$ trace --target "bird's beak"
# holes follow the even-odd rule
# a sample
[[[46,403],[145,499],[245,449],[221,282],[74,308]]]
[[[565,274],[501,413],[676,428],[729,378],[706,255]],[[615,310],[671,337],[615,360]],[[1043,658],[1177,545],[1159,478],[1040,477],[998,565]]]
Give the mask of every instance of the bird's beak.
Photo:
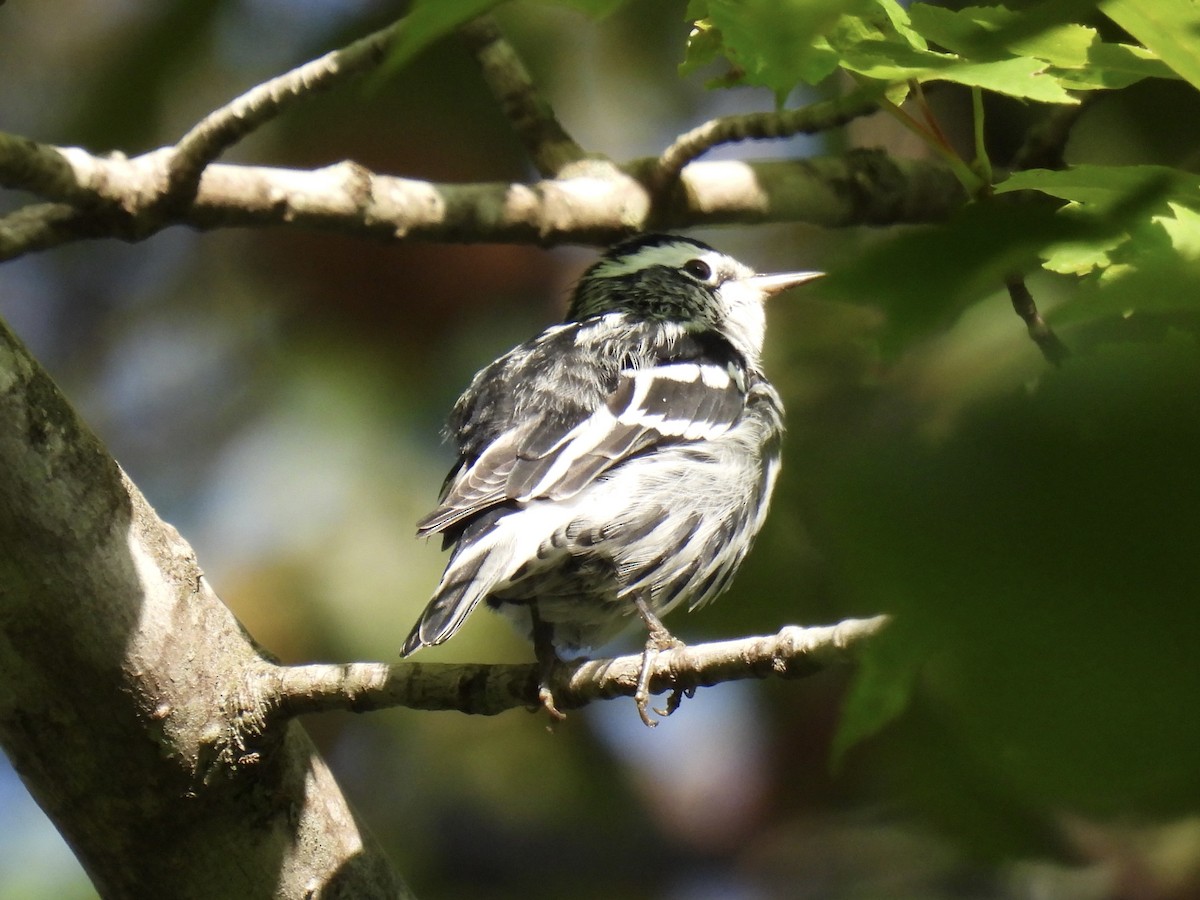
[[[810,281],[821,277],[826,273],[814,271],[756,275],[749,279],[750,284],[765,295],[769,297]]]

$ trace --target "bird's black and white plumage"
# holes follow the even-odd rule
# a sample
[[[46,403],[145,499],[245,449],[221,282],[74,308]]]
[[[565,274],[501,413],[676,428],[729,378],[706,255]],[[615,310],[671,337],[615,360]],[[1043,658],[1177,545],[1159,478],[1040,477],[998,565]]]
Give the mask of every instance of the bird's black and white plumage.
[[[535,622],[556,649],[572,649],[602,645],[626,627],[640,604],[656,617],[682,604],[698,608],[726,589],[764,520],[778,469],[783,428],[781,399],[760,370],[767,296],[816,277],[812,272],[762,276],[699,241],[677,236],[645,235],[617,244],[586,272],[576,288],[567,319],[507,353],[477,374],[454,408],[447,427],[460,455],[443,488],[439,506],[419,523],[419,535],[441,534],[453,552],[439,587],[403,647],[403,655],[450,638],[481,602],[510,614],[531,637]]]

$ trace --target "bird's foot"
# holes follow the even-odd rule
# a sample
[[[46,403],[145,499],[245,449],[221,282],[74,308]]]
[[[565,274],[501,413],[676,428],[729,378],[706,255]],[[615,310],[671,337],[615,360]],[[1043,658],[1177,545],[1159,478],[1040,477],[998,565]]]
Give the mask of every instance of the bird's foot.
[[[655,662],[660,652],[685,647],[684,643],[672,635],[640,597],[636,602],[637,608],[648,629],[648,636],[643,653],[634,695],[635,702],[640,718],[647,727],[656,727],[657,721],[649,715],[651,711],[664,718],[670,715],[680,706],[684,694],[691,696],[694,691],[675,688],[668,697],[666,707],[662,709],[649,709],[649,685]]]
[[[539,683],[538,690],[538,700],[542,707],[547,711],[554,722],[561,721],[566,718],[566,714],[557,708],[552,691],[547,683],[544,681]]]
[[[553,645],[553,628],[541,620],[535,604],[531,609],[532,634],[535,654],[538,665],[538,689],[537,694],[539,703],[549,714],[553,724],[566,718],[566,714],[557,707],[551,687],[554,669],[561,664]]]
[[[651,711],[664,718],[669,716],[680,707],[684,693],[690,697],[694,693],[693,689],[674,688],[668,696],[665,708],[649,708],[650,695],[649,686],[655,663],[659,654],[664,651],[685,647],[684,643],[664,631],[667,640],[663,641],[659,635],[652,635],[646,642],[638,675],[634,697],[640,718],[647,727],[655,727],[659,723],[650,715]]]

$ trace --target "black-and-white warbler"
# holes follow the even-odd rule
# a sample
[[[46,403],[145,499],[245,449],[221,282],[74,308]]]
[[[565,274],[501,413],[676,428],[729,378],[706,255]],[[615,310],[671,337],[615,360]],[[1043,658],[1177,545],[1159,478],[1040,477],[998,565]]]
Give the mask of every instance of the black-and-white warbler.
[[[699,241],[672,235],[644,235],[616,244],[585,272],[575,290],[567,319],[504,355],[479,372],[453,409],[447,428],[460,456],[444,484],[439,507],[419,523],[419,535],[441,534],[453,552],[439,586],[401,651],[405,655],[449,639],[481,601],[509,615],[532,640],[546,675],[555,650],[596,647],[614,638],[638,612],[650,631],[637,697],[639,713],[649,725],[647,681],[654,651],[675,643],[658,619],[683,602],[694,610],[726,589],[763,523],[778,470],[783,425],[781,400],[760,369],[766,297],[818,277],[813,271],[764,276]],[[544,681],[542,701],[556,713]]]

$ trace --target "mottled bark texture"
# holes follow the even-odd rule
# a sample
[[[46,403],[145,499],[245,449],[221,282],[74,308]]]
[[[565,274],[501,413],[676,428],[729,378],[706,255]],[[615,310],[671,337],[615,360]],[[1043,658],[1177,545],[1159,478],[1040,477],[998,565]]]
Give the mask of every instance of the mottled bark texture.
[[[205,582],[190,547],[171,526],[163,523],[16,338],[0,322],[0,744],[37,800],[71,845],[103,896],[132,898],[397,897],[408,893],[352,813],[325,765],[299,724],[281,721],[267,728],[243,711],[256,709],[253,687],[270,664]]]

